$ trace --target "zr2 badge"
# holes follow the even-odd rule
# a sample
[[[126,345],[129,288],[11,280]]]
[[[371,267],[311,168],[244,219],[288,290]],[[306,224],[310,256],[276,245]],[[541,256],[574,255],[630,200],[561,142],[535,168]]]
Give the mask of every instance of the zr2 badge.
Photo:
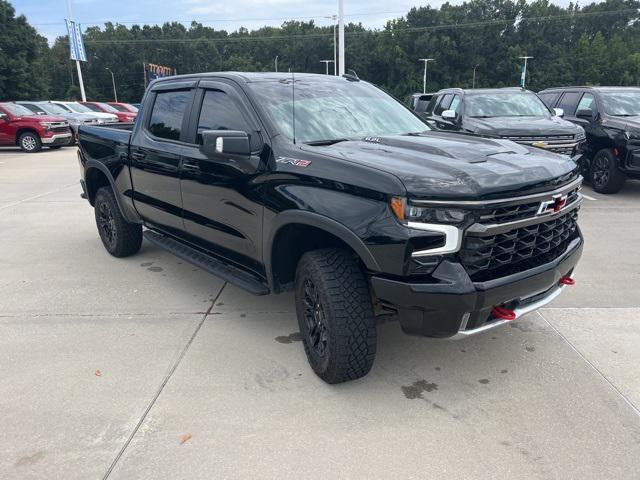
[[[312,162],[308,160],[296,159],[289,157],[278,157],[276,160],[277,163],[288,164],[299,167],[304,168],[308,167]]]

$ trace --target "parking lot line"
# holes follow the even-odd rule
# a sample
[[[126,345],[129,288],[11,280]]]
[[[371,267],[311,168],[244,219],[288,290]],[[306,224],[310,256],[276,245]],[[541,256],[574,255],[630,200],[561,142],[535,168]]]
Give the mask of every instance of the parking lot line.
[[[587,200],[593,201],[597,201],[597,199],[587,195],[583,193],[582,196]]]

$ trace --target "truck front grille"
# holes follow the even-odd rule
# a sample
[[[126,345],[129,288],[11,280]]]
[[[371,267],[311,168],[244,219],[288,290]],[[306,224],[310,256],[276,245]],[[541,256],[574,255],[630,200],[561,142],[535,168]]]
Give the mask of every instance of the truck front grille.
[[[576,138],[576,136],[572,134],[566,135],[555,135],[533,136],[504,136],[503,138],[522,144],[542,148],[556,153],[568,155],[573,155],[576,147],[585,138]]]
[[[502,207],[481,209],[477,213],[479,223],[486,224],[501,224],[535,217],[540,206],[540,201],[525,203]],[[579,186],[567,193],[566,205],[571,205],[578,199],[580,188]]]
[[[569,244],[577,235],[577,221],[578,213],[577,209],[546,222],[526,226],[495,235],[485,236],[477,236],[467,235],[463,241],[459,256],[462,263],[473,281],[484,281],[523,271],[548,262],[556,258],[565,251]]]

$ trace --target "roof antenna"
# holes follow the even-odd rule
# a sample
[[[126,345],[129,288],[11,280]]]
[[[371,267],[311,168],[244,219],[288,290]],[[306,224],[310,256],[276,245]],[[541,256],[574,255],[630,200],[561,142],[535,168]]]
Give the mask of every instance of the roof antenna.
[[[292,84],[292,108],[293,130],[293,143],[295,146],[296,142],[296,133],[295,112],[295,83],[294,72],[291,72]]]

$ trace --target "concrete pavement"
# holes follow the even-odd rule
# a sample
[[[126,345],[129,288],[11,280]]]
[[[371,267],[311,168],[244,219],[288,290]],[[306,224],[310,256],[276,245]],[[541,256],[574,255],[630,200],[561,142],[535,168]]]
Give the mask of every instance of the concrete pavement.
[[[301,345],[291,295],[254,297],[195,268],[145,242],[139,255],[119,260],[107,255],[99,240],[89,205],[79,197],[78,174],[74,148],[28,155],[8,148],[0,152],[0,478],[41,479],[309,478],[596,479],[635,479],[640,468],[640,355],[639,240],[640,183],[632,183],[618,196],[602,196],[584,189],[595,201],[585,201],[580,220],[588,244],[577,274],[578,284],[548,308],[488,335],[456,342],[407,337],[393,321],[380,324],[379,353],[371,375],[359,381],[332,387],[321,382],[309,369]]]

